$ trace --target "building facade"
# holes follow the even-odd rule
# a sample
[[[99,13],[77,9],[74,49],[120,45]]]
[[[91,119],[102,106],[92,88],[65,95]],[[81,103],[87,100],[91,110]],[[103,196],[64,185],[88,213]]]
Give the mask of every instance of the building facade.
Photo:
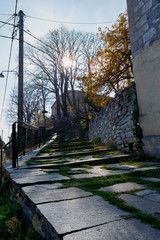
[[[154,156],[160,156],[160,90],[160,0],[127,0],[129,19],[130,35],[132,51],[133,59],[134,74],[136,85],[137,94],[140,117],[139,119],[143,132],[143,136],[144,150],[147,155]]]

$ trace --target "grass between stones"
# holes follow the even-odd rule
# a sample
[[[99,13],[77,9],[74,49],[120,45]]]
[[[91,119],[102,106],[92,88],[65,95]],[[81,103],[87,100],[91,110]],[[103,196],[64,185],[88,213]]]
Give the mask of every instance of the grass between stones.
[[[85,158],[86,157],[91,156],[91,158],[104,158],[105,156],[112,155],[116,155],[114,156],[120,155],[125,153],[117,150],[113,151],[108,151],[107,148],[105,153],[101,153],[97,154],[98,153],[87,152],[89,153],[85,152],[87,153],[82,155],[81,154],[77,155],[79,154],[72,156],[68,156],[68,158],[73,159]]]
[[[107,192],[100,191],[88,188],[82,187],[81,188],[81,189],[92,192],[93,194],[101,196],[104,200],[109,201],[109,203],[115,205],[119,208],[123,210],[131,213],[130,217],[134,217],[139,219],[144,223],[148,223],[152,225],[152,227],[157,228],[155,229],[160,229],[160,221],[158,220],[154,217],[148,214],[144,213],[143,213],[139,210],[131,206],[125,204],[125,202],[121,199],[118,198],[118,194],[117,193]]]
[[[128,206],[123,200],[118,198],[118,197],[121,193],[106,192],[98,190],[102,187],[114,185],[114,184],[128,182],[134,182],[138,184],[145,184],[147,188],[155,190],[159,192],[160,192],[160,183],[156,182],[151,182],[142,180],[141,177],[159,177],[160,175],[160,169],[156,169],[158,170],[148,170],[140,172],[135,172],[123,174],[119,174],[112,176],[100,177],[96,177],[89,179],[74,179],[66,180],[62,181],[63,185],[63,188],[73,187],[77,187],[83,190],[88,191],[96,195],[100,196],[105,200],[121,209],[125,211],[130,212],[130,217],[134,217],[140,219],[142,222],[150,224],[156,229],[160,229],[160,220],[148,214],[144,213],[143,213],[139,210],[131,206]],[[133,194],[136,192],[134,191],[128,191],[130,192],[125,192],[128,193]]]
[[[86,164],[82,164],[82,166],[81,164],[82,168],[91,169],[93,168],[93,166]]]
[[[52,154],[56,152],[66,152],[68,153],[73,151],[75,152],[79,152],[80,150],[80,152],[84,150],[94,150],[94,147],[89,145],[90,146],[86,145],[83,145],[85,146],[80,146],[66,147],[64,148],[60,147],[55,149],[53,148],[49,149],[45,150],[47,149],[43,149],[39,152],[42,153],[46,153],[46,152],[50,154]]]
[[[35,159],[31,159],[27,161],[26,160],[26,164],[29,166],[30,165],[37,165],[52,164],[61,164],[65,162],[65,160],[63,161],[62,159],[61,162],[58,158],[58,160],[50,159],[52,160],[43,160],[43,161]]]
[[[134,182],[138,184],[145,184],[146,188],[152,189],[160,192],[160,182],[151,182],[142,180],[141,177],[156,177],[154,178],[160,177],[160,169],[154,170],[149,170],[138,172],[133,172],[122,174],[113,175],[104,177],[95,177],[88,179],[89,178],[78,179],[72,178],[72,174],[87,173],[87,169],[92,168],[89,164],[82,164],[81,167],[86,168],[86,171],[84,170],[71,171],[71,167],[65,166],[59,166],[57,173],[71,178],[69,180],[65,180],[59,181],[63,184],[63,188],[73,187],[77,187],[83,190],[91,192],[95,195],[99,195],[105,200],[121,209],[130,213],[129,217],[134,217],[140,219],[142,222],[151,224],[155,229],[160,229],[160,220],[148,214],[144,213],[137,209],[131,206],[128,206],[123,200],[119,198],[120,193],[106,192],[100,190],[101,187],[115,185],[113,184],[128,182]],[[107,148],[105,153],[94,153],[90,152],[83,155],[79,154],[72,156],[67,156],[68,158],[73,159],[83,159],[88,156],[90,156],[93,158],[102,158],[108,155],[119,155],[124,154],[122,151],[114,150],[107,151]],[[80,151],[83,142],[79,142],[75,140],[76,146],[77,147],[73,146],[74,142],[66,143],[55,143],[52,147],[56,146],[56,151],[60,151],[63,150],[63,155],[65,155],[71,151],[76,149]],[[140,163],[134,162],[134,157],[129,160],[131,161],[126,161],[123,159],[121,159],[120,164],[125,165],[131,165],[139,167],[139,168],[148,166],[148,165],[144,163]],[[31,159],[27,164],[39,164],[58,163],[57,161],[51,160],[42,161]],[[113,170],[121,170],[117,167],[105,166],[101,165],[104,169]],[[103,146],[95,146],[89,145],[89,149],[97,150],[97,149],[101,150]],[[42,150],[51,152],[51,145]],[[60,156],[58,159],[61,164],[65,156]],[[127,193],[134,194],[136,191],[125,192]],[[48,173],[52,173],[56,171],[46,171]],[[86,147],[87,145],[87,141],[85,141]],[[155,164],[149,165],[149,166],[153,166]],[[59,150],[57,147],[58,144]]]
[[[17,195],[16,193],[12,194],[10,192],[10,185],[9,181],[5,181],[0,188],[0,239],[3,240],[40,240],[41,238],[34,230],[33,228],[28,225],[28,223],[25,218],[21,207],[17,202],[14,206],[10,200],[11,196],[13,200],[15,197],[16,199]]]
[[[120,168],[116,167],[112,167],[102,166],[101,168],[108,170],[114,170],[112,171],[122,170]],[[128,171],[130,169],[122,169]]]
[[[72,171],[70,167],[66,166],[61,166],[59,167],[55,167],[58,169],[57,173],[62,175],[65,176],[69,177],[74,174],[88,174],[90,173],[84,170],[78,170]],[[45,170],[44,172],[49,173],[47,174],[55,173],[54,169],[53,171],[51,170],[49,171]]]
[[[106,150],[108,149],[109,151],[109,147],[103,144],[99,144],[97,145],[88,140],[89,141],[85,140],[77,139],[73,139],[72,141],[68,141],[68,140],[62,142],[56,141],[55,142],[50,144],[50,145],[43,148],[41,150],[38,155],[41,155],[43,153],[54,154],[52,153],[58,152],[62,152],[64,155],[68,153],[72,153],[73,151],[78,153],[79,152],[88,151],[86,150],[92,151],[106,149]]]
[[[117,150],[113,150],[115,151],[108,151],[104,153],[98,154],[92,154],[93,159],[94,158],[98,158],[105,157],[107,155],[116,155],[114,156],[119,155],[125,154],[124,153],[124,152]]]
[[[156,167],[160,166],[160,164],[156,164],[156,165],[153,163],[154,164],[149,164],[148,166],[148,164],[144,162],[145,163],[139,162],[135,162],[134,159],[133,160],[122,162],[121,161],[120,165],[130,165],[135,166],[141,168],[149,166],[150,168],[152,166],[158,166]]]

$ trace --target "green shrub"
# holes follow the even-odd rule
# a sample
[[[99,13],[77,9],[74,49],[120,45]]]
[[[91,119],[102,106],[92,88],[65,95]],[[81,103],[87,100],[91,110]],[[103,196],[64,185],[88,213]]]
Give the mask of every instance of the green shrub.
[[[101,143],[101,138],[99,137],[97,137],[92,140],[92,141],[94,145],[97,145]]]
[[[33,229],[33,228],[28,227],[28,225],[23,213],[21,206],[18,203],[13,205],[10,200],[11,196],[14,198],[14,196],[19,195],[14,192],[14,194],[11,194],[9,181],[5,181],[0,187],[0,239],[3,240],[7,240],[5,239],[12,240],[39,240],[41,239]]]

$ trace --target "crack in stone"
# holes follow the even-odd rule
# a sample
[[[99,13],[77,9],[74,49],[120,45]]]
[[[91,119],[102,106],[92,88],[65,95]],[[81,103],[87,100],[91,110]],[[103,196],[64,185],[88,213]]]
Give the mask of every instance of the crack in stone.
[[[126,215],[120,217],[122,217],[122,218],[115,220],[100,224],[85,228],[84,228],[77,230],[76,230],[62,234],[59,234],[59,236],[60,240],[63,240],[63,237],[70,234],[83,231],[84,230],[92,229],[92,228],[105,225],[111,223],[112,223],[123,220],[125,217],[124,216]]]
[[[45,204],[50,203],[57,202],[70,201],[72,200],[86,198],[94,196],[91,194],[92,195],[78,197],[73,198],[69,199],[65,199],[59,200],[49,201],[36,204],[36,206]],[[31,199],[30,198],[30,200],[31,200]]]

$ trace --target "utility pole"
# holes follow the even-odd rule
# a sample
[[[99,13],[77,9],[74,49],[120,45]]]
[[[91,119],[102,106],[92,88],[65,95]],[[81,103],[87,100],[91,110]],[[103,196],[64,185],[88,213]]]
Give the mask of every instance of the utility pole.
[[[23,18],[24,14],[22,10],[20,10],[19,13],[19,66],[18,83],[18,122],[23,122],[23,54],[24,56],[23,49]]]

